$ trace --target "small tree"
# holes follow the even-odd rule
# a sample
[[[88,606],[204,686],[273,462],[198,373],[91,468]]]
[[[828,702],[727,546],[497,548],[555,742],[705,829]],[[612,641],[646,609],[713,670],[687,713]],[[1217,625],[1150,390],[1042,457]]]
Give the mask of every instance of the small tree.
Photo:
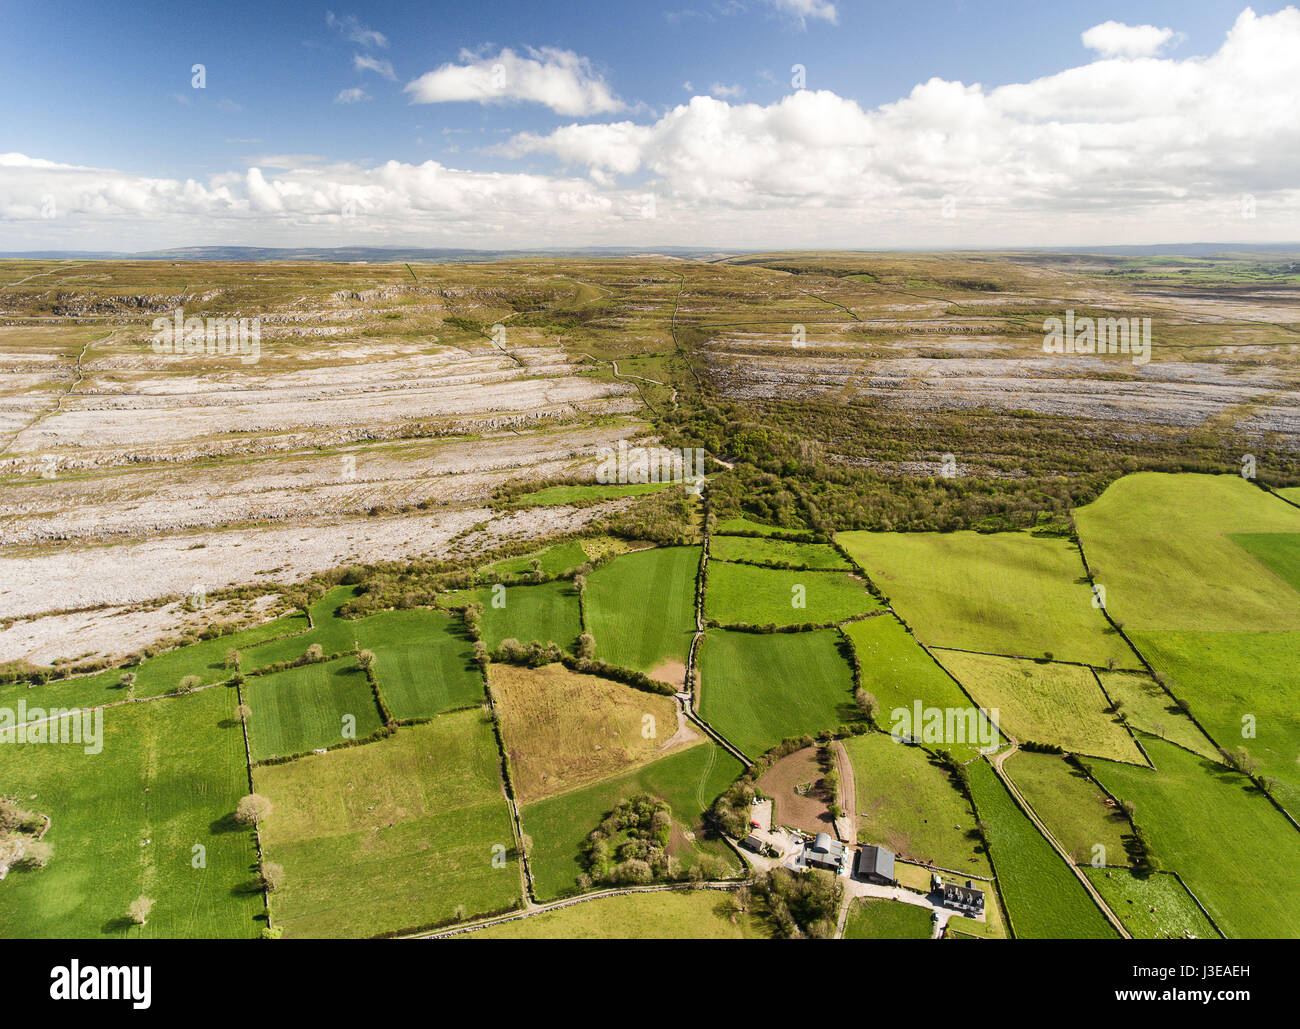
[[[581,659],[592,659],[595,655],[595,641],[593,636],[589,633],[585,632],[579,635],[577,642],[577,656]]]
[[[187,694],[192,692],[201,685],[201,679],[196,675],[187,675],[180,680],[176,689],[176,693],[181,694]]]
[[[246,722],[251,716],[251,708],[246,704],[239,704],[235,710],[236,717],[242,722]]]
[[[237,806],[234,817],[238,824],[246,826],[254,827],[267,818],[272,813],[272,804],[266,797],[254,793],[241,798]]]
[[[127,911],[127,918],[133,923],[142,926],[146,924],[149,915],[155,903],[153,899],[141,895],[131,902]]]
[[[318,662],[324,659],[324,653],[323,648],[319,643],[314,643],[308,647],[305,656],[306,660],[310,662]]]
[[[120,674],[118,681],[119,688],[130,690],[134,687],[136,680],[136,672],[125,671]]]
[[[230,669],[238,669],[241,658],[241,654],[239,650],[235,648],[229,648],[225,655],[225,666]]]
[[[265,889],[270,892],[275,892],[284,882],[284,870],[280,864],[264,861],[261,866],[261,880]]]
[[[358,668],[364,671],[371,668],[375,660],[374,652],[364,649],[358,652],[356,660]]]
[[[868,691],[859,687],[854,694],[855,703],[861,713],[869,720],[873,720],[878,709],[878,702],[876,697]]]

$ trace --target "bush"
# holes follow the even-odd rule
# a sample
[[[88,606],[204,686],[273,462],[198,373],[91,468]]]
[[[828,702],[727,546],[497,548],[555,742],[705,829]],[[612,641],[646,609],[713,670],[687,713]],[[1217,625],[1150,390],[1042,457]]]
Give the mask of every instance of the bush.
[[[267,818],[272,813],[272,804],[266,797],[254,793],[241,798],[237,806],[234,816],[236,822],[241,825],[254,827]]]

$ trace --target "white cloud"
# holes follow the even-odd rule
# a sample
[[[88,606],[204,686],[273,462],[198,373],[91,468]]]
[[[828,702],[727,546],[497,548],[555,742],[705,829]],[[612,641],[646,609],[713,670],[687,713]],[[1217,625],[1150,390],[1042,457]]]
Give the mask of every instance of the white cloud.
[[[588,59],[566,50],[528,47],[526,56],[520,56],[510,49],[504,49],[496,56],[481,56],[464,49],[460,55],[461,64],[446,64],[419,77],[405,87],[416,103],[471,101],[482,103],[531,102],[540,103],[563,115],[582,116],[619,111],[625,106],[612,92],[603,78],[594,72]]]
[[[389,61],[358,54],[353,57],[354,69],[361,71],[370,70],[391,81],[395,80],[396,76],[392,65]]]
[[[349,104],[366,101],[371,99],[370,95],[366,93],[364,89],[356,87],[341,90],[335,98],[334,102],[338,104]]]
[[[1096,51],[1105,57],[1123,57],[1132,58],[1155,56],[1175,35],[1172,29],[1150,25],[1132,26],[1112,20],[1108,20],[1083,32],[1081,38],[1085,47]]]
[[[685,243],[714,246],[905,247],[1055,245],[1194,240],[1277,241],[1300,239],[1300,79],[1293,72],[1300,41],[1300,12],[1291,7],[1271,16],[1242,13],[1215,54],[1185,59],[1099,60],[1035,80],[992,88],[932,78],[893,103],[871,108],[828,91],[801,91],[767,105],[696,96],[652,121],[576,122],[547,133],[517,134],[491,152],[498,159],[554,160],[562,170],[545,173],[459,170],[439,163],[360,165],[311,163],[306,155],[285,155],[201,181],[149,177],[11,154],[0,156],[0,249],[118,249],[214,242],[315,245],[350,243],[504,246]],[[1240,218],[1243,193],[1257,201],[1254,221]],[[645,193],[656,195],[655,219],[640,217]],[[957,218],[940,217],[943,197],[955,197]],[[39,217],[46,197],[54,198],[57,218]],[[345,199],[357,207],[357,219],[341,219]]]
[[[827,0],[767,0],[770,4],[783,13],[797,18],[801,23],[805,23],[808,19],[821,19],[833,24],[838,24],[838,14],[835,4]]]
[[[328,26],[339,31],[346,40],[363,46],[383,48],[388,46],[387,37],[381,32],[365,27],[353,14],[339,17],[329,10],[326,15],[326,22]]]
[[[710,95],[720,99],[738,98],[744,95],[745,90],[742,86],[735,84],[731,85],[715,82],[709,88]]]

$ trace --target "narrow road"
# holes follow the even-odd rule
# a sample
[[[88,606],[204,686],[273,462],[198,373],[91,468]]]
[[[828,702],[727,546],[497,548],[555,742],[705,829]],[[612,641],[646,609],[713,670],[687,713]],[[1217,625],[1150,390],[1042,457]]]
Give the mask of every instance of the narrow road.
[[[840,805],[844,813],[836,822],[836,830],[842,842],[853,844],[857,843],[856,804],[856,787],[853,767],[841,740],[835,739],[832,744],[833,751],[840,782]]]

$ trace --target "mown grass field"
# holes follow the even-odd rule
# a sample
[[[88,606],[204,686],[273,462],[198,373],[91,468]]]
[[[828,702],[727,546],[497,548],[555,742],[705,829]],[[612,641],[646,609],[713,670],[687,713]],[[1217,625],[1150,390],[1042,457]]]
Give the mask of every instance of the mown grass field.
[[[577,892],[575,879],[583,870],[578,858],[580,847],[587,836],[619,802],[647,792],[669,804],[674,823],[695,834],[695,841],[680,840],[677,832],[670,850],[687,868],[707,855],[731,868],[738,869],[737,861],[723,842],[704,838],[700,816],[740,773],[740,763],[711,742],[704,742],[601,782],[527,805],[521,811],[522,830],[534,841],[529,856],[538,898],[546,900]]]
[[[250,751],[254,762],[340,745],[350,739],[364,739],[380,728],[382,723],[371,686],[352,657],[332,661],[313,663],[262,676],[249,677],[243,687],[245,702],[251,709],[248,730]]]
[[[1176,697],[1187,702],[1194,717],[1204,726],[1215,742],[1231,751],[1244,747],[1259,764],[1261,773],[1279,779],[1279,795],[1293,815],[1300,815],[1300,721],[1295,700],[1300,694],[1300,631],[1288,632],[1168,632],[1136,634],[1135,640]],[[1249,726],[1254,737],[1244,735]]]
[[[1233,541],[1233,534],[1300,533],[1300,512],[1236,475],[1137,473],[1117,480],[1094,502],[1076,510],[1075,518],[1095,579],[1107,587],[1107,607],[1112,616],[1123,622],[1127,630],[1288,630],[1300,625],[1300,592]]]
[[[903,710],[913,719],[914,704],[919,700],[923,708],[968,709],[977,706],[891,613],[848,624],[843,628],[854,648],[860,664],[862,688],[877,698],[880,708],[877,718],[883,729],[890,730]],[[961,760],[976,756],[981,746],[978,733],[975,740],[937,744],[945,747]],[[984,738],[996,745],[1001,739],[981,713],[978,727]]]
[[[512,638],[524,643],[535,641],[543,643],[552,642],[571,653],[582,630],[578,594],[569,580],[556,580],[551,582],[534,585],[504,586],[499,592],[489,588],[456,592],[439,598],[444,606],[462,608],[475,600],[483,605],[481,628],[483,639],[489,649],[496,649],[504,639]],[[495,598],[500,605],[493,607]]]
[[[1175,875],[1163,872],[1139,878],[1126,868],[1102,868],[1086,867],[1085,873],[1130,933],[1137,939],[1173,939],[1193,936],[1197,939],[1221,939],[1221,935],[1201,910]]]
[[[1300,591],[1300,532],[1284,533],[1229,534],[1229,538],[1295,589]]]
[[[851,903],[843,934],[843,939],[878,939],[889,940],[930,938],[932,929],[931,911],[927,908],[894,900],[857,898]]]
[[[1213,760],[1218,760],[1218,754],[1215,746],[1186,714],[1181,711],[1169,694],[1144,672],[1100,671],[1098,674],[1106,693],[1113,701],[1121,704],[1121,712],[1135,728],[1171,741]]]
[[[144,698],[160,696],[175,690],[181,679],[191,675],[198,676],[202,685],[227,680],[234,671],[226,664],[226,654],[233,649],[240,651],[307,628],[307,619],[301,615],[290,615],[221,637],[162,652],[152,657],[146,657],[134,671],[138,674],[133,696]]]
[[[695,625],[695,583],[700,560],[699,547],[669,547],[644,550],[622,555],[594,570],[587,578],[584,602],[587,627],[595,640],[597,657],[607,662],[649,673],[668,662],[685,665]]]
[[[272,919],[287,937],[360,937],[429,925],[508,908],[520,901],[520,879],[492,727],[481,710],[450,713],[374,743],[255,769],[256,787],[275,805],[260,834],[267,857],[285,868],[284,885],[272,895]],[[494,846],[506,855],[494,864]]]
[[[755,625],[829,624],[880,609],[880,604],[867,590],[864,582],[851,574],[832,571],[802,571],[771,569],[724,562],[710,562],[705,607],[707,616],[724,625],[743,623]]]
[[[1013,935],[1020,938],[1114,938],[1118,935],[1079,881],[1016,804],[987,762],[979,759],[967,766],[978,812],[990,841],[991,857],[1010,920]]]
[[[482,676],[473,659],[473,648],[460,617],[427,609],[382,612],[357,621],[355,630],[361,648],[371,650],[375,655],[374,673],[385,701],[393,717],[399,720],[434,716],[449,710],[479,704],[483,699]]]
[[[1057,744],[1070,751],[1126,761],[1146,763],[1127,730],[1108,709],[1108,704],[1091,670],[1080,666],[1038,662],[937,649],[936,656],[986,711],[998,710],[997,724],[1018,740]]]
[[[54,847],[48,866],[36,871],[12,870],[0,885],[0,935],[29,938],[217,937],[250,938],[261,932],[264,907],[260,892],[247,888],[256,880],[256,858],[252,834],[235,826],[231,817],[248,784],[242,732],[234,716],[235,690],[217,686],[191,695],[111,708],[103,712],[103,752],[89,755],[78,745],[7,744],[0,747],[0,783],[28,809],[50,816],[52,825],[45,839]],[[129,903],[142,894],[156,901],[145,927],[132,926],[125,917]],[[195,846],[201,846],[205,867],[194,868]]]
[[[663,756],[662,746],[677,733],[678,719],[675,700],[594,676],[575,674],[559,663],[536,669],[500,664],[490,666],[489,678],[517,800],[524,804],[586,785]]]
[[[834,729],[857,716],[853,702],[851,669],[839,648],[840,638],[835,629],[795,633],[762,634],[709,630],[697,654],[701,678],[699,711],[702,717],[753,760],[785,738]]]
[[[747,913],[735,914],[728,894],[712,890],[695,890],[633,894],[598,899],[466,934],[456,939],[757,939],[768,938],[761,921]]]
[[[969,803],[949,774],[920,747],[895,742],[882,732],[848,738],[843,742],[854,770],[859,842],[885,845],[899,857],[980,876],[991,876],[991,869],[976,835],[976,816]]]
[[[1006,760],[1003,767],[1029,805],[1077,864],[1090,864],[1098,859],[1102,864],[1125,865],[1130,864],[1125,845],[1125,837],[1131,834],[1131,827],[1120,809],[1107,803],[1107,797],[1087,776],[1070,765],[1059,755],[1019,751]],[[1099,845],[1105,849],[1099,852],[1094,849]]]
[[[1120,667],[1139,667],[1137,657],[1092,605],[1092,592],[1083,580],[1084,569],[1077,550],[1068,540],[1017,533],[984,534],[966,531],[947,533],[842,533],[836,537],[889,600],[892,607],[925,644],[1008,655],[1038,658],[1050,653],[1057,659],[1100,665],[1113,661]]]
[[[1136,806],[1135,821],[1145,830],[1163,867],[1178,872],[1227,936],[1251,938],[1295,938],[1300,935],[1300,854],[1296,830],[1246,778],[1163,741],[1152,739],[1145,743],[1157,768],[1149,769],[1098,761],[1090,763],[1097,778],[1115,796]]]
[[[749,537],[721,535],[711,538],[710,549],[711,559],[733,562],[749,562],[767,565],[786,565],[813,569],[852,570],[852,566],[847,562],[836,548],[831,545],[760,539]]]
[[[319,644],[326,656],[346,652],[355,648],[356,641],[355,630],[357,621],[338,617],[337,611],[339,607],[356,594],[353,586],[340,586],[329,591],[309,607],[312,626],[307,632],[251,647],[241,652],[241,666],[245,672],[296,659],[303,655],[312,644]]]

